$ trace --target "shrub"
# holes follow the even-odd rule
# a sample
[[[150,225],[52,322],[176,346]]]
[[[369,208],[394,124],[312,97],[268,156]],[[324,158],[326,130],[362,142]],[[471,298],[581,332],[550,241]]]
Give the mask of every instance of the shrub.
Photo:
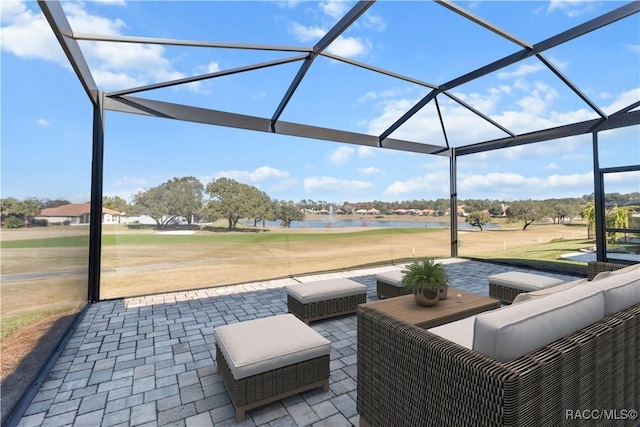
[[[23,220],[19,218],[14,216],[12,216],[5,218],[2,222],[2,228],[21,228],[25,225]]]

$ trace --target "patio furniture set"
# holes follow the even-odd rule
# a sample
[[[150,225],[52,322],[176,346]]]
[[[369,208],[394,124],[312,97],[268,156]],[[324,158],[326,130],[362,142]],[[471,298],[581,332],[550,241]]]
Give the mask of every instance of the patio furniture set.
[[[512,304],[427,329],[372,304],[361,305],[358,310],[357,343],[357,408],[362,426],[452,426],[597,425],[636,426],[638,422],[636,409],[640,398],[640,264],[625,266],[600,264],[598,268],[612,270],[595,275],[591,281],[583,279],[518,294]],[[607,417],[596,420],[580,418],[585,409],[607,411]]]
[[[391,298],[366,303],[366,286],[349,279],[334,279],[295,284],[286,288],[288,313],[214,328],[217,367],[236,410],[236,421],[243,421],[246,411],[313,388],[329,389],[330,342],[308,326],[309,322],[354,313],[358,316],[357,407],[362,425],[385,426],[394,425],[521,425],[542,420],[556,423],[562,409],[601,408],[631,408],[640,397],[640,271],[639,265],[617,273],[603,273],[590,282],[586,279],[565,284],[538,275],[506,273],[489,278],[489,283],[508,290],[501,295],[515,295],[511,301],[493,295],[489,298],[453,289],[453,296],[434,307],[420,308],[404,290],[400,271],[377,274],[377,295]],[[597,269],[605,271],[621,268],[617,264],[600,264]],[[500,302],[514,301],[513,305],[502,307]]]

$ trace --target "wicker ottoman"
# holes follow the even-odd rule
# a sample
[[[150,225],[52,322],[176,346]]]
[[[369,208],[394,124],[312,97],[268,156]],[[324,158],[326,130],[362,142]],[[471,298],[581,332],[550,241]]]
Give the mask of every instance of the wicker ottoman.
[[[505,272],[488,277],[489,287],[489,295],[494,298],[501,300],[502,302],[511,303],[519,293],[536,291],[554,286],[563,283],[563,280],[541,275],[519,272]]]
[[[316,387],[322,387],[323,391],[329,391],[330,342],[290,313],[217,327],[213,330],[216,341],[216,363],[232,402],[236,410],[236,419],[239,423],[244,420],[246,411]]]
[[[379,298],[385,297],[388,298],[400,296],[404,295],[408,293],[402,281],[403,276],[400,270],[395,270],[376,274],[376,284],[377,294]]]
[[[288,311],[306,323],[316,320],[328,318],[356,312],[358,304],[366,302],[366,286],[349,279],[338,278],[291,285],[286,287]]]

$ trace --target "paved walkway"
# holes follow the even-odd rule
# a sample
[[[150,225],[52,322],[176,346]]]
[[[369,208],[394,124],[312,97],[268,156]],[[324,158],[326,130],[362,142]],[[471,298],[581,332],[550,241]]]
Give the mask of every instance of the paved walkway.
[[[398,266],[379,267],[198,290],[177,292],[102,302],[91,305],[68,344],[18,424],[23,427],[40,426],[180,426],[191,427],[220,426],[320,426],[334,427],[358,425],[359,421],[356,411],[356,315],[311,323],[313,328],[332,342],[331,360],[330,391],[312,390],[249,412],[244,423],[235,423],[235,413],[220,377],[216,372],[213,328],[220,325],[283,313],[287,312],[285,286],[293,283],[340,277],[350,278],[368,286],[367,301],[376,300],[375,273],[402,268]],[[483,295],[488,293],[487,275],[520,269],[480,262],[450,259],[442,261],[452,279],[452,286]],[[547,274],[566,280],[576,279],[570,276]]]

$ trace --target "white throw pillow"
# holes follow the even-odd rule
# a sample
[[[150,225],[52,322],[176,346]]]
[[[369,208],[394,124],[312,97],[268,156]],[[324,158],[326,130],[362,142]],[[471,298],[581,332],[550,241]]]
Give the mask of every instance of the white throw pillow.
[[[543,297],[565,290],[581,284],[587,283],[587,278],[567,282],[547,288],[536,291],[527,292],[518,294],[511,304],[516,304],[522,302]]]

